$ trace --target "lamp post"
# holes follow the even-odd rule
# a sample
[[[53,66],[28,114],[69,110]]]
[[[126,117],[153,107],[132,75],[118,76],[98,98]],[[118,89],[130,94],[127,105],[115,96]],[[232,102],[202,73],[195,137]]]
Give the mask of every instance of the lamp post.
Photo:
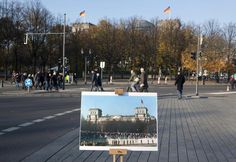
[[[63,36],[63,91],[65,88],[65,33],[66,19],[66,14],[64,14],[64,21]]]
[[[62,59],[64,60],[62,60],[63,76],[63,91],[65,88],[65,37],[66,21],[66,14],[64,14],[64,25],[63,32],[61,33],[50,33],[52,32],[44,33],[26,33],[25,36],[24,44],[28,44],[28,38],[29,40],[28,36],[30,35],[34,36],[32,35],[63,35],[63,54]]]
[[[85,64],[84,62],[85,66],[84,64],[85,68],[84,75],[84,80],[85,84],[87,84],[86,75],[86,56],[85,58]],[[84,55],[84,52],[82,47],[81,51],[81,55]]]
[[[197,74],[196,77],[196,93],[195,91],[196,96],[199,96],[198,88],[199,82],[199,77],[198,79],[199,75],[199,60],[201,51],[202,39],[203,39],[201,33],[200,32],[200,28],[199,30],[198,41],[197,46],[196,61],[197,66],[196,73]]]
[[[84,69],[85,67],[84,76],[84,83],[87,84],[87,54],[85,53],[84,52],[82,47],[81,52],[81,54],[84,55],[85,60],[84,65],[85,63],[84,67],[85,65]],[[91,49],[89,49],[89,53],[88,54],[91,55]]]

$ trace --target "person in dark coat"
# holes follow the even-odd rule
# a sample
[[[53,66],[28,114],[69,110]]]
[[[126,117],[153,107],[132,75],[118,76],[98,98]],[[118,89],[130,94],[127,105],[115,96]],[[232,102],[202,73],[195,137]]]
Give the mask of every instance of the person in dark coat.
[[[95,86],[98,92],[99,90],[104,91],[103,87],[102,86],[102,81],[101,76],[99,72],[97,72],[96,75]]]
[[[93,91],[93,87],[94,88],[97,77],[97,71],[95,68],[95,71],[91,71],[91,91]]]
[[[180,72],[178,72],[178,74],[175,80],[175,85],[177,85],[177,87],[178,99],[181,99],[182,98],[183,86],[184,82],[185,84],[185,79],[184,75]]]
[[[51,89],[52,91],[52,87],[56,89],[54,90],[58,90],[58,78],[56,72],[53,72],[53,74],[51,78],[51,84],[52,84]]]

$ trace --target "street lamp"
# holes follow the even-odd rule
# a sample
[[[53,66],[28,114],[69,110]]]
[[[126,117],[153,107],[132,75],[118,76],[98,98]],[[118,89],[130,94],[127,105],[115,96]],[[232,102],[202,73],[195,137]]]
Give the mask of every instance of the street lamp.
[[[81,50],[81,54],[84,55],[85,60],[84,64],[85,64],[84,79],[84,83],[87,84],[87,54],[84,53],[83,48]],[[89,55],[91,55],[92,51],[91,53],[91,49],[89,49]]]
[[[62,57],[63,61],[62,59],[63,76],[63,91],[65,88],[65,58],[64,60],[65,56],[65,44],[66,38],[65,36],[66,32],[65,34],[66,30],[66,14],[64,14],[64,23],[63,32],[61,33],[50,33],[52,32],[44,33],[26,33],[25,36],[24,44],[28,44],[28,38],[29,40],[28,36],[30,35],[34,36],[32,35],[63,35],[63,52]]]
[[[87,83],[86,78],[86,56],[85,59],[85,66],[84,79],[85,85]],[[84,55],[84,52],[82,47],[81,51],[81,55]]]

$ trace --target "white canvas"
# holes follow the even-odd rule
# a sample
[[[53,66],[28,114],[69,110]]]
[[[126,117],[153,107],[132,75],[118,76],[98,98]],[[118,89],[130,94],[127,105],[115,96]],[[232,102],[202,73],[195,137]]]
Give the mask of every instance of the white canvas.
[[[120,148],[135,151],[158,151],[158,114],[157,93],[137,93],[133,92],[129,93],[125,93],[122,95],[117,95],[113,92],[82,92],[81,99],[81,104],[80,143],[80,150],[107,150],[116,148]]]

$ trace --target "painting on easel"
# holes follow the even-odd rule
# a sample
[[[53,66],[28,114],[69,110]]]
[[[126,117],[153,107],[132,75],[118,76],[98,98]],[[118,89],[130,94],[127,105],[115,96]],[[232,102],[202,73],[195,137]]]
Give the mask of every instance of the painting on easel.
[[[129,150],[134,151],[158,151],[158,114],[157,93],[125,93],[122,95],[117,95],[113,92],[82,92],[81,98],[80,133],[80,150],[108,150],[114,148],[120,148]]]

